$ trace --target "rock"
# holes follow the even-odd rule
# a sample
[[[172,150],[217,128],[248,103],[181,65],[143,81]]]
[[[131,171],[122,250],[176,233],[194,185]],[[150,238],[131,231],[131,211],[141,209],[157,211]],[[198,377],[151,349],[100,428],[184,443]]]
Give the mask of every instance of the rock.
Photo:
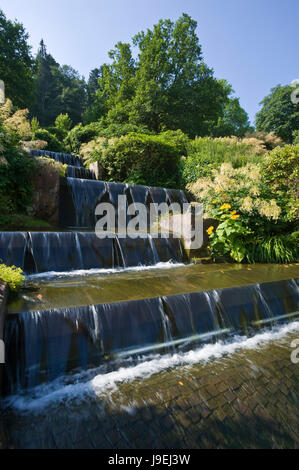
[[[196,249],[191,249],[190,240],[190,235],[188,232],[188,228],[190,224],[190,215],[188,218],[188,214],[175,214],[164,219],[162,218],[160,219],[159,224],[162,231],[168,231],[171,233],[178,233],[181,229],[182,236],[181,238],[186,252],[189,259],[196,258],[209,258],[209,251],[207,247],[209,246],[209,237],[207,232],[208,228],[212,226],[216,229],[219,223],[216,219],[203,219],[203,242],[201,247]],[[194,230],[194,227],[200,227],[200,224],[195,224],[195,221],[193,217],[192,222],[192,230]]]
[[[64,169],[63,165],[47,158],[38,158],[38,168],[32,177],[32,182],[34,186],[34,192],[33,199],[29,213],[30,216],[50,222],[51,224],[58,225],[59,219],[59,201],[60,177]]]

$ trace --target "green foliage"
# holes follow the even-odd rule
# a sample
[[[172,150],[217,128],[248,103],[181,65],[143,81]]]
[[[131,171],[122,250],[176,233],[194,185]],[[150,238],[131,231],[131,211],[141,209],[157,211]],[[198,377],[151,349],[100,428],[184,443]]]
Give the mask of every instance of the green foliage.
[[[187,144],[187,157],[184,162],[183,177],[185,184],[195,183],[200,178],[210,176],[213,169],[218,169],[223,162],[230,162],[234,168],[239,168],[246,165],[246,163],[257,163],[261,161],[261,157],[265,151],[262,145],[258,146],[255,140],[247,139],[239,140],[236,138],[221,138],[215,139],[209,137],[197,138]]]
[[[14,266],[9,267],[1,263],[0,268],[0,279],[8,284],[9,287],[12,292],[16,291],[20,289],[23,285],[25,280],[25,278],[21,269]]]
[[[28,43],[28,36],[22,24],[16,21],[14,22],[7,19],[0,8],[0,77],[5,82],[6,96],[12,100],[16,106],[24,108],[29,106],[31,102],[33,90],[33,68],[34,62],[31,53],[31,49]]]
[[[52,151],[59,152],[63,152],[64,148],[63,145],[56,136],[47,130],[45,129],[38,129],[34,134],[33,140],[39,140],[46,141],[48,144],[47,148]]]
[[[214,226],[207,230],[210,235],[210,246],[215,257],[226,257],[228,256],[235,261],[242,262],[246,256],[246,245],[249,237],[253,235],[253,232],[238,218],[236,218],[228,212],[229,208],[222,210],[219,210],[217,214],[221,222],[214,233]]]
[[[139,50],[138,58],[134,60],[130,44],[119,42],[109,54],[111,64],[104,64],[99,73],[97,97],[97,104],[104,123],[123,123],[128,122],[146,127],[156,133],[169,129],[180,129],[191,137],[208,135],[212,135],[216,127],[218,136],[233,132],[241,135],[249,129],[248,116],[240,106],[238,100],[231,97],[233,90],[226,81],[214,79],[213,72],[203,61],[201,47],[196,33],[197,23],[185,13],[175,23],[169,20],[161,20],[150,30],[137,34],[133,39],[133,45]]]
[[[99,162],[101,173],[101,179],[112,181],[153,186],[174,187],[180,186],[180,175],[181,155],[176,145],[171,138],[162,134],[157,136],[134,133],[118,138],[114,138],[110,140],[102,139],[97,148],[88,159],[89,163],[91,160]]]
[[[31,124],[31,128],[33,135],[39,130],[40,126],[38,119],[34,117],[33,119],[32,117]]]
[[[76,154],[79,154],[81,146],[91,141],[97,137],[106,137],[104,138],[120,137],[128,134],[134,132],[148,134],[152,134],[145,127],[137,126],[133,124],[128,123],[122,124],[111,124],[106,127],[101,123],[96,122],[83,126],[81,123],[74,127],[68,134],[64,142],[70,151]]]
[[[75,154],[79,154],[80,149],[81,145],[88,142],[92,140],[99,135],[100,130],[101,126],[98,122],[95,122],[85,126],[81,123],[76,126],[72,129],[69,132],[65,139],[65,144],[69,151]]]
[[[212,253],[215,258],[228,257],[238,262],[244,261],[253,262],[287,262],[296,261],[298,257],[295,240],[291,235],[295,228],[294,224],[289,222],[285,218],[283,209],[279,204],[280,200],[276,196],[275,192],[270,186],[265,184],[262,172],[258,165],[248,164],[244,167],[235,170],[229,162],[221,165],[220,171],[215,170],[211,177],[202,178],[192,185],[187,186],[189,190],[204,206],[206,216],[217,220],[219,224],[216,230],[212,226],[207,232],[211,239],[211,244]]]
[[[245,134],[254,130],[251,126],[249,120],[248,115],[244,109],[240,105],[239,98],[230,98],[224,106],[223,115],[219,117],[216,126],[212,127],[211,131],[212,135],[221,137],[222,136],[236,136],[241,138],[245,136]]]
[[[49,126],[45,129],[41,129],[43,130],[47,130],[52,136],[56,137],[62,146],[64,145],[63,143],[65,138],[67,134],[61,129],[58,128],[54,126]],[[49,150],[53,150],[49,147],[48,145]]]
[[[295,130],[297,131],[293,131],[293,135],[294,143],[293,141],[294,145],[299,144],[299,130]]]
[[[97,94],[98,90],[100,89],[99,84],[99,79],[103,79],[103,67],[93,69],[90,73],[86,88],[87,96],[87,106],[84,112],[83,117],[83,123],[86,125],[100,120],[104,115],[106,111],[105,106],[105,100],[101,99]]]
[[[24,230],[43,229],[47,229],[51,227],[51,224],[43,220],[28,216],[29,215],[21,214],[13,214],[8,218],[7,219],[7,223],[2,223],[2,225],[6,228],[4,229],[13,230]]]
[[[55,127],[60,130],[64,132],[65,134],[66,135],[71,128],[72,126],[72,122],[68,114],[61,114],[56,118],[55,123]]]
[[[9,133],[5,130],[0,121],[0,225],[5,225],[9,223],[13,213],[21,212],[25,212],[31,201],[33,188],[30,182],[30,177],[35,169],[35,163],[33,159],[25,156],[18,143],[18,136],[13,133]]]
[[[267,95],[261,103],[263,106],[256,116],[256,127],[258,131],[272,132],[288,143],[293,143],[293,132],[299,129],[299,103],[296,104],[291,101],[291,93],[295,90],[290,86],[283,86],[279,85],[272,89],[271,92],[268,96]]]
[[[290,221],[298,220],[299,216],[299,144],[295,145],[287,145],[282,148],[275,148],[264,160],[261,166],[263,181],[266,186],[271,188],[283,210],[286,219]]]
[[[293,234],[282,234],[278,235],[267,237],[249,245],[247,251],[247,258],[249,262],[272,263],[289,263],[293,262],[298,261],[298,242]]]
[[[10,135],[14,142],[31,140],[32,136],[32,131],[30,123],[28,119],[28,109],[20,110],[15,108],[12,103],[8,98],[0,108],[0,120],[3,127],[6,132]]]
[[[63,150],[65,146],[64,144],[64,140],[67,136],[72,126],[72,122],[68,114],[61,114],[56,118],[55,122],[55,126],[49,126],[46,130],[59,141],[61,150],[62,148]],[[51,151],[54,144],[54,148],[58,148],[57,142],[54,142],[53,138],[48,146]]]
[[[63,113],[68,114],[72,122],[76,124],[82,119],[82,115],[85,108],[86,99],[85,86],[85,81],[72,67],[64,65],[60,66],[51,55],[47,53],[46,47],[43,41],[41,41],[36,60],[35,93],[35,99],[30,112],[37,117],[42,126],[46,127],[53,124],[57,116]]]

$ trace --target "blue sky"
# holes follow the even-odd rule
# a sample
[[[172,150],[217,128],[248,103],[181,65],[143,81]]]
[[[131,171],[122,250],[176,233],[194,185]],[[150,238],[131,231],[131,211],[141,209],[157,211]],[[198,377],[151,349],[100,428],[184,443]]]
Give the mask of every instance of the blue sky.
[[[87,78],[91,69],[99,66],[108,60],[108,51],[119,41],[129,42],[136,33],[150,27],[161,18],[170,18],[175,21],[184,11],[198,21],[198,34],[205,62],[213,68],[217,77],[227,79],[232,85],[243,106],[252,120],[259,108],[259,103],[272,87],[280,83],[286,84],[299,77],[298,56],[299,32],[299,0],[109,0],[52,0],[48,2],[37,0],[1,0],[0,7],[9,19],[17,19],[22,22],[30,35],[30,41],[36,53],[41,37],[45,40],[48,50],[59,63],[71,65]]]

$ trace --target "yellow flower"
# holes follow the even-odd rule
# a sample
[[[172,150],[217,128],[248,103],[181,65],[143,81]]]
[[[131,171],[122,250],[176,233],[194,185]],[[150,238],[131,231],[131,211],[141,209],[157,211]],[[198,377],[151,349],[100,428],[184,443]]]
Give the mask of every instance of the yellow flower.
[[[222,205],[220,209],[221,210],[231,209],[231,205],[226,203]]]
[[[232,215],[233,216],[237,214],[237,211],[233,211],[229,213]]]
[[[206,231],[208,235],[211,235],[213,233],[214,229],[214,227],[212,226],[210,227],[209,227],[207,231]]]
[[[217,204],[217,200],[215,200],[211,202],[214,204]]]
[[[236,220],[236,219],[240,218],[240,215],[232,215],[231,218],[232,220]]]

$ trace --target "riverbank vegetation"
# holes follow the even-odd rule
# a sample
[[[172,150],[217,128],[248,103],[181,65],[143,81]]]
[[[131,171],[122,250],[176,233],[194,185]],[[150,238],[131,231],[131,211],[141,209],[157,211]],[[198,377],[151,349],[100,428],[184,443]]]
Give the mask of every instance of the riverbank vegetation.
[[[10,292],[14,293],[18,291],[24,284],[25,278],[21,269],[14,266],[9,267],[3,264],[0,264],[0,280],[4,281],[9,286]]]

